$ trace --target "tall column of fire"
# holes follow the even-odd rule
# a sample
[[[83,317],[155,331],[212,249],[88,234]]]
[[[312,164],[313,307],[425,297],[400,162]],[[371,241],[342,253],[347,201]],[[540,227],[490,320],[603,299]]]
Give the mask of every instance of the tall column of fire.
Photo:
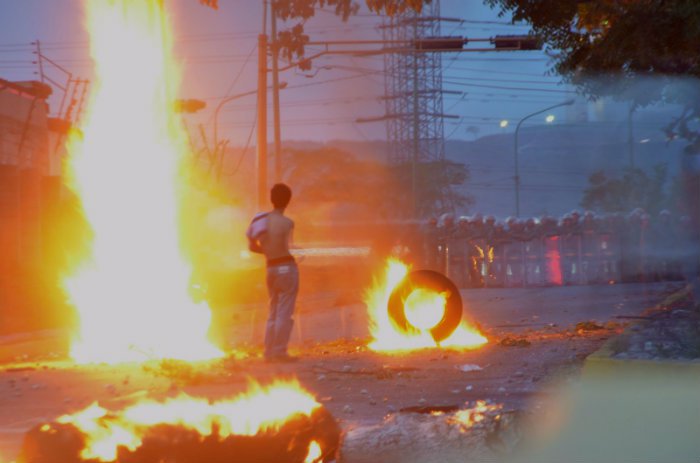
[[[95,68],[95,80],[80,135],[74,134],[68,141],[70,186],[79,197],[92,233],[89,255],[74,273],[65,280],[65,287],[79,315],[79,329],[70,353],[78,361],[114,362],[166,357],[190,360],[210,358],[221,354],[207,340],[210,318],[208,306],[192,302],[188,289],[191,269],[182,256],[178,228],[184,174],[183,163],[188,145],[181,122],[172,109],[177,96],[180,72],[172,53],[172,31],[161,0],[89,0],[84,3],[92,57]]]

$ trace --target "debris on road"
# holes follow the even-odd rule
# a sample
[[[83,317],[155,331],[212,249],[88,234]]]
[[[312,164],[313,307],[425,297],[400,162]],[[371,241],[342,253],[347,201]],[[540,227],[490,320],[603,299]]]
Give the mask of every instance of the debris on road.
[[[507,347],[529,347],[532,343],[525,338],[518,338],[507,336],[500,340],[499,345]]]
[[[605,327],[594,321],[590,320],[576,323],[575,328],[577,332],[593,331],[604,330]]]
[[[457,367],[460,371],[465,372],[477,371],[481,371],[484,369],[483,368],[476,364],[464,364]]]
[[[455,406],[425,407],[419,409],[403,410],[396,414],[391,415],[380,424],[369,426],[361,426],[350,430],[346,433],[340,452],[341,460],[348,463],[366,463],[380,461],[387,463],[413,461],[419,461],[424,463],[441,462],[490,461],[502,457],[513,451],[520,439],[519,422],[514,413],[504,412],[500,404],[494,404],[484,401],[479,401],[462,410]]]

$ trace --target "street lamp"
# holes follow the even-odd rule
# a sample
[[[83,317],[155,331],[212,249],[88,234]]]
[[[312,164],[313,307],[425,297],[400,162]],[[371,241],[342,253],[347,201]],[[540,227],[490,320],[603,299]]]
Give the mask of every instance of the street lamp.
[[[555,118],[555,116],[551,114],[549,115],[547,115],[545,119],[546,123],[550,123],[554,122]]]
[[[230,102],[247,96],[255,95],[259,92],[256,90],[252,90],[247,92],[234,95],[227,97],[221,100],[215,109],[214,114],[214,144],[215,150],[218,145],[218,119],[219,113],[222,107],[226,104]],[[286,88],[288,82],[279,82],[279,88],[282,89]],[[270,89],[269,85],[267,88]]]
[[[499,125],[500,125],[501,128],[505,128],[509,125],[509,121],[505,119],[503,120],[501,120]]]
[[[515,198],[516,217],[519,217],[520,213],[520,180],[519,171],[518,148],[518,143],[519,129],[524,121],[530,118],[548,111],[559,107],[572,105],[574,103],[574,99],[570,99],[558,104],[548,107],[525,116],[517,124],[514,135],[514,176]],[[555,119],[551,115],[547,117],[547,122],[551,122]],[[551,117],[551,121],[549,119]]]

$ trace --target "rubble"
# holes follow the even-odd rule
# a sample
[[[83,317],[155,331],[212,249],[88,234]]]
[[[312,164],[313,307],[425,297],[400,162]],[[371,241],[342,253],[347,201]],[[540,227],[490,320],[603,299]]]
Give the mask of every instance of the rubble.
[[[584,321],[576,323],[575,329],[578,332],[605,330],[605,327],[594,321]]]
[[[476,364],[464,364],[457,367],[460,371],[464,372],[479,371],[483,370],[483,368]]]
[[[341,461],[348,463],[385,463],[402,462],[441,463],[481,461],[493,461],[512,452],[520,439],[520,423],[514,413],[503,412],[499,406],[489,405],[485,402],[478,402],[472,409],[460,409],[456,407],[427,407],[422,411],[401,412],[391,415],[378,425],[356,427],[347,432],[342,444],[340,454]]]
[[[507,347],[527,347],[531,345],[531,342],[524,338],[518,338],[507,336],[500,340],[499,345]]]
[[[658,360],[672,359],[677,360],[695,360],[700,359],[700,306],[694,305],[692,299],[687,299],[682,303],[675,302],[672,308],[661,308],[649,312],[627,331],[611,341],[610,346],[613,352],[613,357],[620,359],[635,359]]]

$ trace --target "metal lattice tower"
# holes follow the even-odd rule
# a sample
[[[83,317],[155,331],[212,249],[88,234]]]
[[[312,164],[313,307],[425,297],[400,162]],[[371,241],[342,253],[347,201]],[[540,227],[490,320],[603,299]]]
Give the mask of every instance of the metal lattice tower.
[[[388,53],[384,55],[385,81],[386,122],[390,162],[395,164],[408,163],[418,164],[428,162],[443,161],[445,156],[443,114],[441,53],[419,51],[414,53]],[[384,41],[413,43],[421,39],[439,37],[441,33],[440,4],[439,0],[434,0],[424,7],[420,14],[412,10],[388,18],[382,28]],[[449,191],[445,191],[439,207],[444,211],[452,209]]]
[[[441,53],[417,52],[415,53],[390,53],[385,55],[385,90],[387,122],[387,134],[392,146],[390,157],[391,161],[396,163],[412,161],[417,147],[417,162],[442,160],[444,156],[443,123],[442,118],[435,116],[443,113],[441,57]],[[385,41],[411,42],[423,38],[440,36],[440,2],[435,0],[424,7],[421,15],[412,10],[389,18],[384,25],[383,29]]]

